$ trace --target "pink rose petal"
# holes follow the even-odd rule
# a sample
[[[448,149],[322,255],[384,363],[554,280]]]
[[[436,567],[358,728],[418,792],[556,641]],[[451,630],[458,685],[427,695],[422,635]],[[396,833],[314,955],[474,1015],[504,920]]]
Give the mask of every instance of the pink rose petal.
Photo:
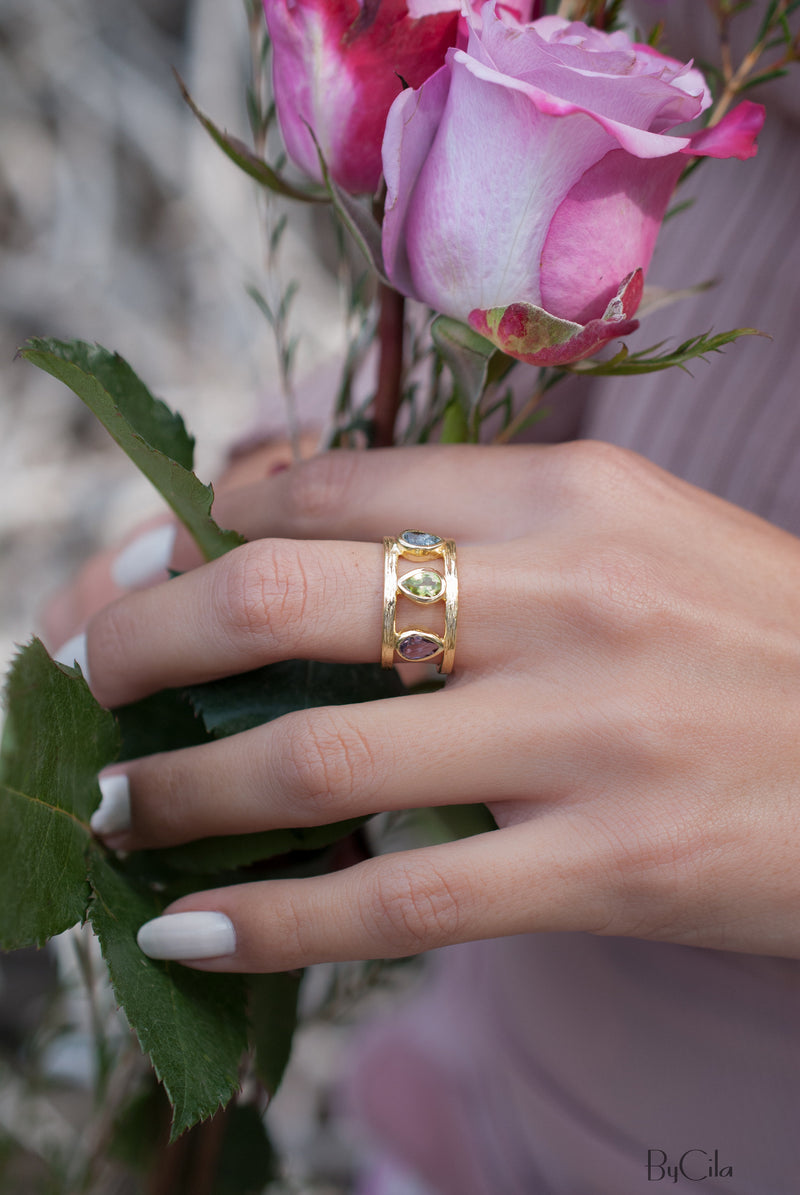
[[[689,146],[682,152],[696,156],[707,156],[717,158],[727,158],[734,157],[745,161],[757,153],[756,138],[764,123],[766,111],[763,105],[745,100],[727,114],[714,127],[703,129],[691,136]]]

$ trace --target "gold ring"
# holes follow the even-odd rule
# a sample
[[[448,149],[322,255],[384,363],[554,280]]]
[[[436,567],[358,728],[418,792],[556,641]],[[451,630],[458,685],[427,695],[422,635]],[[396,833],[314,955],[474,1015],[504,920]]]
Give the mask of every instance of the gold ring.
[[[458,595],[455,541],[417,530],[406,530],[398,537],[384,537],[385,568],[383,624],[381,663],[384,668],[391,668],[396,660],[407,662],[426,662],[436,660],[438,671],[446,675],[452,671],[455,653]],[[431,631],[417,628],[408,629],[398,633],[396,626],[397,601],[400,595],[419,605],[428,606],[444,600],[444,631],[441,636]],[[417,567],[398,578],[398,560],[402,558],[410,559]],[[443,572],[421,564],[435,560],[442,561]]]

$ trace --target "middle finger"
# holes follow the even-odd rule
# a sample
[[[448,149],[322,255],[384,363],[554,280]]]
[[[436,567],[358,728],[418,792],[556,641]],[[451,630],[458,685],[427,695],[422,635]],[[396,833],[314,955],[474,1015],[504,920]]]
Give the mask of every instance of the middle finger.
[[[214,835],[245,834],[286,827],[309,827],[381,812],[435,805],[466,804],[534,797],[541,802],[554,797],[553,779],[568,777],[571,740],[563,719],[554,708],[531,717],[519,691],[505,677],[496,682],[487,679],[443,693],[411,694],[400,698],[300,711],[231,737],[197,747],[148,757],[126,764],[126,817],[109,827],[96,826],[113,847],[131,850],[168,846]],[[518,762],[523,753],[529,761],[521,776]]]

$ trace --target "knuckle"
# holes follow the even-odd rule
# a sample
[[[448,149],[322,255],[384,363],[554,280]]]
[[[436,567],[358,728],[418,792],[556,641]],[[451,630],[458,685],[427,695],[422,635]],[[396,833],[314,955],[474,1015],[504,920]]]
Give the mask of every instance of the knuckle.
[[[307,966],[310,961],[314,961],[318,951],[314,949],[315,935],[314,927],[309,921],[306,909],[295,898],[291,889],[278,888],[275,894],[271,913],[286,970]]]
[[[285,476],[287,510],[298,524],[308,523],[315,527],[321,517],[329,516],[331,509],[339,509],[347,504],[349,492],[355,476],[359,453],[337,451],[322,454],[300,463],[288,470]]]
[[[600,534],[590,540],[582,538],[564,552],[561,569],[556,584],[558,606],[570,624],[588,638],[634,648],[648,638],[655,642],[667,632],[674,614],[670,601],[671,584],[663,566],[651,554],[632,545]]]
[[[385,864],[375,869],[368,898],[371,918],[378,920],[376,928],[380,938],[394,955],[413,954],[458,940],[462,917],[463,894],[430,863],[397,860],[390,867]]]
[[[220,563],[218,582],[212,595],[216,611],[223,613],[223,622],[236,638],[262,638],[292,629],[303,617],[307,596],[307,581],[302,562],[291,541],[265,541],[239,548],[225,556]]]
[[[97,660],[101,661],[102,674],[115,675],[125,667],[126,646],[134,629],[129,616],[127,603],[124,598],[111,604],[96,614],[91,623],[92,663],[93,684],[97,683]]]
[[[604,847],[599,853],[608,901],[608,918],[592,931],[601,936],[618,936],[673,940],[688,929],[686,910],[702,897],[703,877],[712,863],[698,818],[687,814],[686,818],[676,818],[672,824],[661,826],[638,824],[624,832],[604,835]]]
[[[375,747],[364,733],[354,726],[337,710],[324,708],[309,714],[285,717],[280,740],[280,752],[277,764],[281,789],[302,802],[305,812],[327,814],[332,805],[339,816],[346,811],[341,807],[360,790],[371,790],[379,776]]]
[[[573,503],[583,505],[590,501],[594,518],[602,510],[611,510],[617,515],[626,508],[622,501],[631,495],[631,491],[641,485],[649,464],[635,452],[602,441],[577,440],[553,448],[559,468],[562,496]]]

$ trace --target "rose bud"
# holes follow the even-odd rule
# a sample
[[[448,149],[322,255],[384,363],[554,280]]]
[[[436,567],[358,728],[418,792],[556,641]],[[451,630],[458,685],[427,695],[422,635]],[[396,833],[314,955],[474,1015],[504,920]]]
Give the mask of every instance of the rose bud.
[[[456,42],[458,12],[450,11],[413,19],[404,0],[275,0],[263,0],[273,51],[273,86],[278,120],[289,158],[314,180],[323,181],[317,150],[308,128],[312,128],[333,180],[351,194],[375,192],[381,176],[381,144],[387,112],[405,82],[416,88],[443,64],[447,49]]]
[[[701,72],[629,40],[624,32],[607,33],[549,15],[525,26],[499,16],[494,3],[482,8],[480,30],[473,24],[467,49],[450,49],[445,65],[419,88],[398,95],[388,116],[382,152],[387,189],[382,248],[388,277],[399,291],[473,327],[510,355],[537,364],[564,364],[587,357],[612,338],[630,332],[658,232],[677,181],[691,155],[748,158],[756,152],[755,137],[763,122],[764,107],[744,101],[716,126],[688,136],[667,136],[669,128],[698,116],[711,101]]]

